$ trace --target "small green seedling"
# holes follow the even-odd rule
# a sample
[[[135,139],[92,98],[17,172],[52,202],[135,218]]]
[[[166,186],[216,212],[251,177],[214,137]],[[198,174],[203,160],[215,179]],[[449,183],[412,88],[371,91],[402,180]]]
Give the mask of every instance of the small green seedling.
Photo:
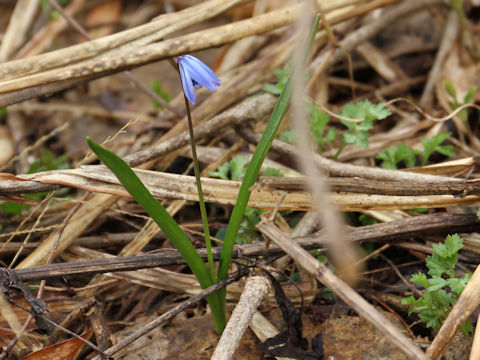
[[[379,223],[379,221],[372,217],[368,215],[362,214],[360,214],[358,218],[358,220],[362,226],[367,226],[377,224]],[[367,244],[369,244],[368,242]]]
[[[369,100],[365,100],[358,103],[351,103],[344,106],[341,113],[342,117],[354,120],[363,120],[358,122],[341,119],[341,123],[347,127],[347,131],[343,133],[342,143],[334,157],[335,161],[348,143],[359,147],[368,148],[369,144],[369,132],[373,127],[374,120],[382,120],[389,116],[391,113],[389,109],[385,108],[385,103],[372,104]]]
[[[309,99],[308,102],[308,108],[310,112],[310,131],[313,138],[317,145],[317,149],[320,154],[323,152],[323,149],[326,144],[332,142],[336,139],[337,135],[336,129],[332,127],[326,131],[326,127],[330,119],[328,115],[320,111],[316,105]]]
[[[376,156],[377,159],[382,160],[381,167],[388,169],[398,169],[399,165],[403,163],[408,168],[415,167],[417,160],[417,156],[419,157],[421,166],[425,166],[428,162],[430,157],[433,153],[437,152],[445,156],[450,157],[455,155],[454,147],[451,145],[440,145],[452,134],[449,132],[442,132],[428,139],[420,139],[424,149],[421,151],[413,149],[401,143],[396,148],[392,147],[387,148]]]
[[[263,169],[262,176],[265,177],[283,177],[284,175],[281,171],[275,168],[271,168],[269,167],[264,170]]]
[[[57,10],[53,10],[48,0],[42,0],[41,2],[41,6],[43,11],[50,11],[49,16],[48,14],[48,19],[51,20],[57,19],[60,15],[60,14]],[[70,1],[71,0],[58,0],[58,4],[62,6],[63,6],[67,5]]]
[[[41,152],[40,158],[34,161],[31,165],[28,171],[28,174],[46,171],[55,170],[67,169],[71,166],[67,160],[69,154],[64,154],[57,157],[48,149],[42,149]]]
[[[284,89],[289,77],[289,71],[286,69],[281,69],[273,72],[273,73],[278,79],[277,83],[275,84],[266,84],[263,86],[263,90],[273,95],[278,96],[281,94]]]
[[[452,99],[452,106],[454,110],[458,109],[459,107],[473,102],[476,94],[479,88],[475,85],[472,86],[464,97],[462,102],[459,101],[457,97],[457,93],[452,83],[448,79],[445,83],[445,88],[448,93]],[[468,120],[468,114],[467,109],[462,109],[457,115],[460,120],[464,121],[464,122]]]
[[[382,160],[381,167],[387,169],[391,169],[396,170],[399,166],[403,162],[406,168],[415,167],[416,160],[416,156],[422,152],[411,148],[401,143],[396,148],[392,147],[386,148],[376,156],[377,159]]]
[[[444,243],[433,244],[433,254],[427,257],[426,262],[429,277],[424,273],[418,273],[412,276],[411,281],[425,288],[424,296],[416,299],[412,296],[402,299],[402,304],[410,306],[409,315],[416,312],[421,320],[428,327],[438,331],[470,279],[472,274],[467,273],[460,277],[456,277],[455,272],[455,267],[458,261],[458,252],[463,246],[463,240],[458,234],[447,236]],[[473,332],[473,325],[469,319],[461,326],[461,332],[467,335]]]
[[[169,92],[163,89],[162,83],[161,83],[159,79],[156,78],[151,81],[150,86],[151,90],[156,94],[167,102],[171,101],[171,96]],[[153,99],[152,98],[152,103],[155,109],[162,109],[163,107],[159,102]]]
[[[260,216],[263,212],[262,210],[250,208],[245,208],[244,217],[241,223],[236,239],[236,243],[250,243],[260,237],[257,232],[253,230],[260,221]],[[218,168],[218,171],[210,172],[209,176],[220,178],[224,180],[233,180],[235,181],[240,180],[246,175],[246,165],[248,164],[248,160],[245,156],[237,155],[230,161],[225,163]],[[262,176],[270,176],[282,177],[283,173],[277,169],[271,168],[267,168],[263,171]],[[214,237],[219,239],[223,239],[227,228],[221,228]]]
[[[421,155],[421,165],[424,166],[426,165],[428,161],[430,156],[435,152],[437,152],[447,157],[451,157],[455,155],[454,146],[450,145],[440,145],[452,134],[449,132],[442,132],[428,139],[421,138],[420,140],[424,148],[424,149]]]
[[[297,132],[296,134],[295,130],[287,130],[285,131],[284,131],[279,134],[279,138],[280,140],[289,144],[294,145],[297,143]]]
[[[248,159],[244,156],[240,155],[236,155],[231,161],[227,162],[220,166],[219,165],[218,171],[214,171],[209,173],[210,176],[218,178],[225,180],[231,180],[235,181],[239,180],[243,178],[246,172],[246,166],[248,163]]]
[[[52,170],[68,169],[71,166],[67,160],[68,155],[66,154],[56,157],[49,149],[42,149],[41,152],[40,158],[34,161],[27,172],[29,174]],[[30,208],[30,205],[12,202],[4,202],[0,204],[0,209],[4,214],[19,215],[26,209]],[[46,192],[39,192],[41,193],[24,194],[23,197],[28,200],[39,201],[42,197],[46,195]],[[69,191],[66,189],[61,189],[56,194],[60,196],[62,192]]]
[[[391,113],[389,109],[385,108],[385,103],[372,104],[368,99],[358,103],[352,103],[345,105],[342,109],[341,116],[353,119],[364,119],[360,122],[354,122],[341,119],[341,122],[347,127],[347,131],[344,134],[343,139],[346,144],[353,144],[359,147],[368,148],[369,144],[369,132],[373,127],[373,122],[376,120],[382,120],[389,116]]]
[[[313,103],[311,99],[307,98],[306,102],[310,115],[309,127],[310,133],[317,146],[318,153],[322,153],[323,149],[326,144],[334,141],[337,136],[337,131],[335,128],[331,128],[326,131],[326,127],[330,120],[329,116],[323,112],[321,112],[317,106]],[[287,130],[280,133],[279,138],[280,140],[295,146],[297,140],[297,133],[293,130]]]
[[[351,103],[344,106],[341,113],[342,117],[354,120],[363,120],[359,122],[351,121],[342,119],[341,122],[347,127],[347,131],[343,133],[342,144],[333,158],[336,159],[347,144],[352,144],[358,147],[368,148],[369,144],[369,132],[373,127],[374,120],[383,120],[391,114],[390,110],[385,107],[385,103],[372,104],[369,100],[365,100],[358,103]],[[320,111],[316,105],[308,97],[306,101],[310,116],[310,131],[314,140],[317,144],[318,152],[321,154],[326,143],[333,142],[337,136],[337,129],[331,128],[325,132],[328,123],[330,119],[328,115]],[[285,86],[288,75],[288,70],[279,70],[274,73],[279,80],[275,85],[271,84],[265,84],[263,90],[275,95],[279,94]],[[290,144],[294,144],[296,140],[296,134],[290,130],[290,132],[282,132],[280,139]]]

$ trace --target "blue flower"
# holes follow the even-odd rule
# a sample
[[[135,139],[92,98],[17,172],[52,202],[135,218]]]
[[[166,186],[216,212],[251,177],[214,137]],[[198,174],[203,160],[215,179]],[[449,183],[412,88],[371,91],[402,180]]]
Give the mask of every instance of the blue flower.
[[[195,104],[195,88],[205,87],[212,91],[216,91],[216,86],[220,86],[220,81],[212,70],[200,60],[190,55],[183,55],[185,56],[180,56],[175,60],[179,67],[183,89],[185,95],[192,104]]]

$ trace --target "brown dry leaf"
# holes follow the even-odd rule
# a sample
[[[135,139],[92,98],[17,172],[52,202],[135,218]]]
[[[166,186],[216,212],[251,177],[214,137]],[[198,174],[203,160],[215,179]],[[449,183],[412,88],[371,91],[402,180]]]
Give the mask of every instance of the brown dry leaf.
[[[84,342],[77,338],[73,338],[50,346],[43,349],[30,354],[22,358],[22,360],[62,360],[77,359],[80,352],[85,344]],[[83,339],[88,339],[93,334],[93,330],[91,329],[81,337],[85,338]]]
[[[7,163],[10,158],[14,155],[15,149],[14,143],[10,132],[7,126],[0,126],[0,166],[1,166]]]
[[[118,0],[111,0],[100,3],[89,11],[86,21],[88,25],[92,27],[116,22],[120,16],[122,9],[122,3]],[[94,38],[105,36],[111,33],[112,26],[104,26],[100,28],[90,31],[90,35]]]
[[[452,160],[416,168],[411,168],[407,170],[411,172],[426,174],[435,175],[446,175],[460,173],[465,172],[473,168],[476,164],[476,160],[472,157],[467,157],[465,158]],[[403,169],[399,171],[407,171]]]
[[[421,207],[434,208],[464,204],[480,203],[480,197],[475,195],[460,197],[451,195],[399,196],[339,192],[330,194],[329,200],[343,211],[382,210],[408,209]],[[49,184],[57,184],[79,188],[90,191],[129,197],[128,193],[119,183],[118,179],[104,167],[92,166],[84,166],[79,169],[50,171],[28,175],[22,175],[22,179],[27,179]],[[135,169],[136,173],[155,197],[162,199],[179,199],[198,202],[198,198],[194,176],[189,176]],[[253,186],[251,196],[247,206],[265,210],[273,210],[277,205],[279,210],[307,211],[311,209],[311,197],[306,191],[283,191],[267,189]],[[237,181],[231,181],[207,178],[203,178],[202,183],[205,201],[225,205],[235,205],[241,183]]]
[[[167,355],[170,344],[170,341],[161,328],[156,328],[125,347],[116,354],[116,358],[121,358],[124,360],[138,360],[161,359],[167,359]],[[147,323],[154,320],[156,313],[155,316],[141,316],[137,317],[133,326],[128,327],[117,333],[111,335],[111,340],[114,345],[141,328]]]
[[[218,341],[219,336],[215,331],[211,315],[208,313],[188,318],[186,315],[182,314],[178,316],[169,324],[163,328],[165,335],[171,340],[168,350],[168,356],[164,359],[183,359],[187,360],[208,359],[210,358]],[[239,346],[235,353],[234,359],[240,360],[255,359],[262,359],[262,352],[255,337],[251,331],[247,330],[243,337]]]
[[[78,306],[78,302],[69,297],[63,296],[56,293],[47,292],[43,298],[46,302],[50,313],[50,319],[56,322],[60,322],[65,316],[71,312]],[[8,324],[3,317],[0,317],[0,338],[12,335],[12,331],[9,328]],[[13,310],[16,316],[21,323],[25,322],[29,314],[20,308],[12,307]],[[29,306],[25,299],[21,296],[13,296],[12,300],[17,303],[26,308],[30,307]],[[35,322],[31,322],[29,329],[36,327]]]
[[[406,360],[409,358],[394,345],[382,334],[363,318],[356,316],[344,316],[336,318],[331,317],[324,322],[322,328],[322,334],[325,358],[333,357],[337,359],[342,359],[347,360],[352,359],[381,359]],[[402,326],[396,317],[389,313],[382,311],[382,314],[395,324],[401,329]]]
[[[0,180],[7,181],[7,180],[16,181],[26,181],[12,174],[8,173],[0,173]]]

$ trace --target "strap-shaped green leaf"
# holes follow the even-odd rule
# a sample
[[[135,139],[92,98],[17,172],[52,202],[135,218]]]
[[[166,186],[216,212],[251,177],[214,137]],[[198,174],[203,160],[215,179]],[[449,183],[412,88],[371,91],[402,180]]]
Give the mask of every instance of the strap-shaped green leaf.
[[[190,268],[197,278],[202,288],[206,288],[214,284],[214,282],[204,262],[185,234],[174,219],[158,201],[153,196],[131,168],[119,157],[113,153],[107,150],[87,137],[87,143],[92,150],[99,158],[115,175],[124,187],[131,195],[144,209],[162,230],[181,254]],[[214,319],[216,330],[221,333],[226,323],[224,308],[219,292],[207,297]]]

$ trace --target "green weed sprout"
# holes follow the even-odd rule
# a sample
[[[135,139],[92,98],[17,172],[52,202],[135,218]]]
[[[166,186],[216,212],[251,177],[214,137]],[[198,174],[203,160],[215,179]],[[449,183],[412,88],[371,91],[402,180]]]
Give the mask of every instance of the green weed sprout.
[[[452,83],[448,79],[445,83],[445,89],[452,99],[452,106],[454,110],[458,109],[461,106],[470,103],[472,103],[478,90],[477,86],[475,85],[472,86],[464,97],[462,102],[459,101],[457,97],[457,93]],[[465,122],[468,120],[468,114],[467,109],[462,109],[457,115],[459,119]]]
[[[244,167],[248,164],[248,160],[245,156],[239,155],[235,155],[231,161],[227,162],[222,165],[218,167],[218,171],[213,171],[209,173],[210,176],[219,178],[225,180],[231,180],[236,181],[242,179],[246,173],[246,168]]]
[[[359,122],[355,122],[342,119],[341,123],[347,127],[347,131],[343,134],[342,143],[338,150],[334,156],[334,160],[336,160],[347,144],[352,144],[358,147],[368,148],[369,144],[369,132],[373,127],[373,122],[376,120],[382,120],[389,116],[391,113],[389,109],[385,108],[385,103],[381,102],[377,104],[372,104],[369,100],[365,100],[358,103],[351,103],[344,106],[341,113],[342,117],[353,119],[364,119]]]
[[[69,154],[64,154],[57,157],[49,149],[41,149],[40,158],[35,160],[30,166],[27,172],[29,174],[52,170],[68,169],[70,165],[67,159]],[[5,214],[19,215],[26,209],[30,208],[30,205],[23,204],[15,202],[2,202],[0,205],[0,210]],[[38,201],[48,193],[44,192],[40,192],[38,193],[24,194],[23,197],[28,200]],[[56,192],[57,195],[61,195],[68,191],[67,189],[61,189]],[[1,114],[1,109],[0,110],[0,116]]]
[[[170,93],[163,88],[162,84],[159,79],[156,78],[151,81],[150,86],[151,90],[156,94],[167,102],[171,101],[171,97]],[[162,109],[163,107],[159,102],[153,99],[152,100],[152,104],[155,109]]]
[[[408,147],[402,143],[396,147],[389,147],[387,148],[376,156],[377,159],[382,160],[381,167],[388,169],[397,169],[400,163],[404,163],[407,168],[416,166],[417,156],[421,158],[421,166],[425,166],[427,164],[430,157],[433,153],[437,152],[447,157],[455,156],[454,146],[450,145],[442,145],[443,142],[451,136],[451,132],[442,132],[428,139],[421,138],[420,141],[424,149],[421,151]]]
[[[262,89],[267,92],[271,93],[273,95],[279,96],[283,91],[288,80],[290,75],[287,69],[281,69],[273,72],[274,76],[278,78],[278,82],[275,84],[265,84]]]
[[[336,128],[332,127],[326,132],[326,127],[330,119],[328,115],[320,111],[316,105],[309,99],[307,102],[308,108],[310,112],[310,125],[309,123],[310,132],[314,141],[316,142],[317,146],[317,150],[320,155],[323,151],[323,149],[326,144],[332,142],[336,139],[337,135]]]
[[[458,252],[463,246],[463,239],[457,234],[447,236],[444,243],[433,244],[433,254],[426,259],[426,264],[430,277],[423,273],[418,273],[412,276],[411,281],[425,288],[424,296],[416,299],[412,296],[402,299],[402,304],[410,306],[409,315],[416,312],[420,319],[428,327],[438,331],[470,279],[472,274],[467,273],[460,277],[456,277],[455,273],[455,269],[458,259]],[[461,328],[462,333],[467,335],[473,332],[473,326],[470,320],[467,320]]]

